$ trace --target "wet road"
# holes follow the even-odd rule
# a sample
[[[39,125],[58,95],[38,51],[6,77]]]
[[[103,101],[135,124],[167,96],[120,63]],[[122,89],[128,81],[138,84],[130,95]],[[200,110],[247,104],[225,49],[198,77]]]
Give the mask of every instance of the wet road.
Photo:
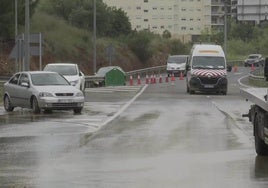
[[[229,73],[229,91],[227,96],[202,94],[190,95],[186,93],[185,81],[178,80],[174,83],[167,83],[150,85],[146,88],[135,87],[130,90],[118,91],[91,90],[87,92],[87,101],[86,106],[81,115],[74,115],[70,112],[55,112],[48,114],[34,115],[29,111],[19,109],[12,113],[7,114],[0,108],[0,187],[39,187],[44,188],[48,187],[109,188],[132,188],[164,187],[171,188],[175,187],[192,188],[198,187],[205,188],[216,187],[253,188],[263,188],[268,186],[268,159],[264,157],[256,157],[252,133],[252,127],[247,119],[241,118],[242,113],[246,113],[250,104],[244,101],[239,95],[239,86],[236,80],[244,75],[241,73]]]

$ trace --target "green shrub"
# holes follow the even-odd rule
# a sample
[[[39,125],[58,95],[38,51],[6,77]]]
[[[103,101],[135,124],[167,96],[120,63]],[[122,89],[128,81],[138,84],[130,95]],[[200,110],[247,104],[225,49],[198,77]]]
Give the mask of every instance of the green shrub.
[[[128,44],[130,48],[139,59],[140,61],[144,63],[152,57],[153,53],[153,51],[151,47],[151,42],[155,36],[151,33],[146,31],[141,31],[139,32],[133,33],[133,34],[129,36]]]

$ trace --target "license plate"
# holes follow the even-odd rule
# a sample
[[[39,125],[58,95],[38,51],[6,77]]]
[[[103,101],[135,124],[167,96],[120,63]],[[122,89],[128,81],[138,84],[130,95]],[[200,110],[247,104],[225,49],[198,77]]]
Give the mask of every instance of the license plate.
[[[59,99],[58,102],[63,103],[69,103],[73,102],[72,99]]]
[[[204,85],[205,88],[214,88],[214,85]]]

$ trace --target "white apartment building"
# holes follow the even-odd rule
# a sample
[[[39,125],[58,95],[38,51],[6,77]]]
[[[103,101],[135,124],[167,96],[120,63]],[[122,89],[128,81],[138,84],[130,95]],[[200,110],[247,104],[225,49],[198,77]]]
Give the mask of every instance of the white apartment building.
[[[191,40],[193,35],[199,35],[206,30],[210,31],[212,23],[211,14],[211,0],[102,0],[109,6],[113,6],[117,8],[120,8],[126,12],[132,26],[132,29],[141,30],[147,29],[153,32],[158,34],[162,34],[166,30],[171,31],[172,37],[179,38],[184,42]],[[213,24],[216,24],[217,19],[215,19]],[[217,9],[213,8],[215,14]],[[216,1],[221,1],[223,0],[213,0]]]

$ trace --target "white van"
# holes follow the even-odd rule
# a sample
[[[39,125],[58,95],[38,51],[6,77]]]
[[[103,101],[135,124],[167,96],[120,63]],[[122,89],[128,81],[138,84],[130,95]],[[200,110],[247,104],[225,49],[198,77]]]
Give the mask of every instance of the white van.
[[[221,46],[217,45],[203,44],[198,44],[193,46],[190,55],[189,60],[186,65],[186,72],[187,92],[191,94],[195,93],[196,91],[205,92],[214,92],[221,93],[225,95],[227,94],[228,83],[227,76],[227,68],[225,55]]]
[[[188,60],[188,55],[169,55],[167,61],[167,66],[166,70],[168,77],[173,75],[176,76],[174,75],[180,76],[180,75],[182,72],[184,76],[186,63]]]

